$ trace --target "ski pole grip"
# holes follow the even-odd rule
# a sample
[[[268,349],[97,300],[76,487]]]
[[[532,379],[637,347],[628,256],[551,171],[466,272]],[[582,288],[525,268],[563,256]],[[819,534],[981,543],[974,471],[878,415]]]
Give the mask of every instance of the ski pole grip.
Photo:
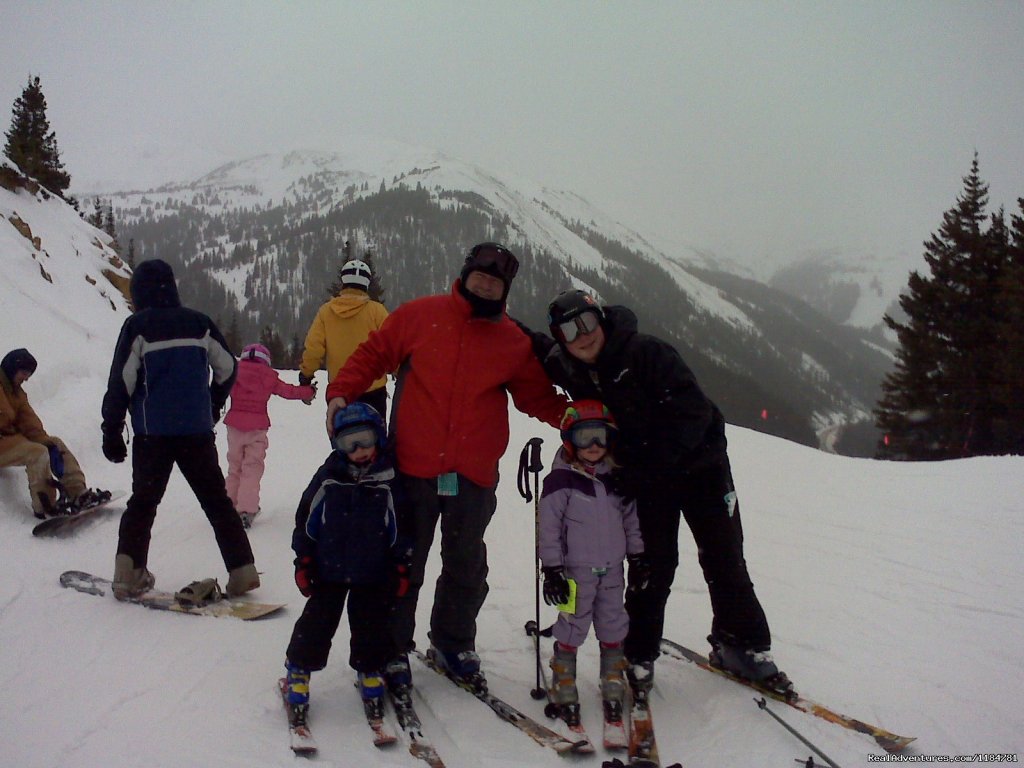
[[[534,473],[538,473],[544,469],[541,457],[541,445],[543,441],[541,437],[533,437],[528,441],[527,446],[530,452],[529,457],[528,471]]]

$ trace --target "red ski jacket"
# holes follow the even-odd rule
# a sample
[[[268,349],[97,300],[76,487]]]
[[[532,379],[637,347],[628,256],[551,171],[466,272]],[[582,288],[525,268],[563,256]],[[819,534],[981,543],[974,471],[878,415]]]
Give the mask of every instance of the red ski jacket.
[[[326,398],[344,397],[349,403],[362,394],[377,377],[398,369],[392,417],[399,471],[420,478],[431,478],[455,471],[481,487],[496,486],[498,461],[508,446],[509,432],[507,394],[511,394],[515,408],[556,428],[569,401],[555,389],[533,354],[531,341],[504,313],[497,319],[474,318],[456,279],[450,294],[425,297],[402,304],[358,347],[327,388]]]

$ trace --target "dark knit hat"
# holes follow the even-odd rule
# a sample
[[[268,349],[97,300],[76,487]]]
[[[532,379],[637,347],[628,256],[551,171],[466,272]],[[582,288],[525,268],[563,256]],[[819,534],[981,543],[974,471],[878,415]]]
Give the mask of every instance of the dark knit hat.
[[[12,382],[17,371],[25,371],[31,374],[35,372],[37,367],[37,360],[24,348],[19,348],[11,351],[6,354],[0,362],[0,368],[8,378]]]

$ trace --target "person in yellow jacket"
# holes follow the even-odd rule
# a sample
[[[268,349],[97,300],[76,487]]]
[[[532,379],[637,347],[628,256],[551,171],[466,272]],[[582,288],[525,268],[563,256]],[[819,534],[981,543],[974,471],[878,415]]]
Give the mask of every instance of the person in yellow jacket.
[[[368,292],[372,275],[369,265],[359,260],[351,260],[344,264],[341,271],[342,290],[339,294],[321,306],[307,333],[300,369],[299,383],[303,385],[312,384],[315,372],[325,365],[328,373],[328,381],[332,381],[337,373],[357,347],[382,325],[388,313],[382,303],[370,299]],[[386,421],[387,409],[386,376],[373,381],[368,389],[358,399],[372,406]]]
[[[35,373],[37,362],[27,349],[21,348],[8,352],[0,363],[0,467],[24,466],[27,472],[32,507],[35,517],[42,518],[57,514],[72,514],[98,501],[98,494],[103,493],[109,498],[109,492],[99,492],[87,488],[84,474],[77,460],[61,439],[46,432],[41,421],[30,404],[22,385]]]

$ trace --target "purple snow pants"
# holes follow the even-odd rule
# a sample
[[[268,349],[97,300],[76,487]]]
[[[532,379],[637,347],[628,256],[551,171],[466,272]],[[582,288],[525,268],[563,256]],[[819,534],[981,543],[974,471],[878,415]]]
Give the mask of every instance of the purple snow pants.
[[[590,567],[567,566],[567,576],[575,580],[577,585],[576,602],[576,613],[572,615],[560,612],[553,629],[553,637],[563,644],[576,647],[580,646],[587,637],[591,624],[594,624],[595,634],[600,642],[612,644],[622,642],[628,632],[629,620],[624,607],[624,566],[620,563],[609,568],[605,575],[595,575]]]

